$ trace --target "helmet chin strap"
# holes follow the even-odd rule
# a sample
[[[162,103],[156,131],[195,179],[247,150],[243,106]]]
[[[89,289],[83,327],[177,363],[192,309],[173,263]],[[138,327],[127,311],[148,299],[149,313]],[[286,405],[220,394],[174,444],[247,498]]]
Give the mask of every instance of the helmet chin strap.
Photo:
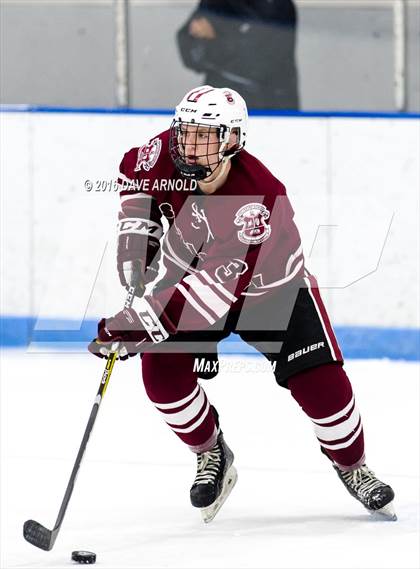
[[[203,179],[199,181],[200,185],[208,185],[213,184],[223,176],[225,172],[227,165],[229,161],[232,156],[224,156],[220,164],[219,163],[218,168],[220,167],[219,173],[218,173],[216,177],[210,180],[208,178],[212,176],[212,174],[206,178]]]

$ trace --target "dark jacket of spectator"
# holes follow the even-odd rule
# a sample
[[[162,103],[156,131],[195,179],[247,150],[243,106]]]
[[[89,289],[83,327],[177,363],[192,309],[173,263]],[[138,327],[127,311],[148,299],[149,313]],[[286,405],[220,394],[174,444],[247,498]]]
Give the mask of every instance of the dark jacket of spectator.
[[[205,83],[218,87],[228,86],[238,91],[245,99],[249,107],[267,109],[299,109],[298,83],[295,54],[297,15],[295,6],[292,0],[201,0],[198,6],[177,34],[177,38],[181,56],[186,67],[200,73],[205,73]]]

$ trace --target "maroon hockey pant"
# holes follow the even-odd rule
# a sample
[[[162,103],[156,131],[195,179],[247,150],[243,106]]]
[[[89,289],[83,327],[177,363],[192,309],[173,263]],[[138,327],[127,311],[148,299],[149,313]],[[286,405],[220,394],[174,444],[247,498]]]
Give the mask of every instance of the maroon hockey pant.
[[[350,382],[342,366],[336,363],[329,363],[299,373],[289,378],[288,384],[291,394],[311,421],[319,443],[328,456],[343,469],[353,469],[364,463],[364,443],[362,423],[354,398]],[[144,353],[142,360],[143,380],[148,396],[170,428],[195,453],[209,450],[216,443],[217,431],[214,417],[204,390],[197,380],[197,374],[193,370],[194,355],[186,354]]]

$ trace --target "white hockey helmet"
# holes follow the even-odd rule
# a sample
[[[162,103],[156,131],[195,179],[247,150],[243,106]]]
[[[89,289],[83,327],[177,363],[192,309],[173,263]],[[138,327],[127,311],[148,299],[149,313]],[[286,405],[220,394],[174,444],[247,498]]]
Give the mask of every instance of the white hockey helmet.
[[[175,165],[184,177],[200,180],[209,176],[223,160],[229,159],[240,151],[245,146],[248,122],[248,115],[246,103],[239,93],[229,88],[216,88],[206,85],[194,89],[188,92],[176,107],[170,133],[170,154]],[[216,157],[209,161],[207,165],[186,163],[184,139],[188,127],[197,131],[197,127],[208,129],[208,133],[217,129],[219,140],[219,148]],[[197,157],[208,157],[208,145],[197,141]],[[236,142],[234,146],[227,149],[231,133],[236,133]]]

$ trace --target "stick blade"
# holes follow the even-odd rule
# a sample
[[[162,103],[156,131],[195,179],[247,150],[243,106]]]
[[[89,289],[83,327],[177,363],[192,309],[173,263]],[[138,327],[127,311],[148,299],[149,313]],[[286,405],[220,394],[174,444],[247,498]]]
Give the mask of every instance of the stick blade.
[[[46,551],[50,551],[54,545],[54,541],[52,532],[37,522],[33,520],[28,520],[24,523],[23,530],[23,535],[26,541],[37,547]]]

